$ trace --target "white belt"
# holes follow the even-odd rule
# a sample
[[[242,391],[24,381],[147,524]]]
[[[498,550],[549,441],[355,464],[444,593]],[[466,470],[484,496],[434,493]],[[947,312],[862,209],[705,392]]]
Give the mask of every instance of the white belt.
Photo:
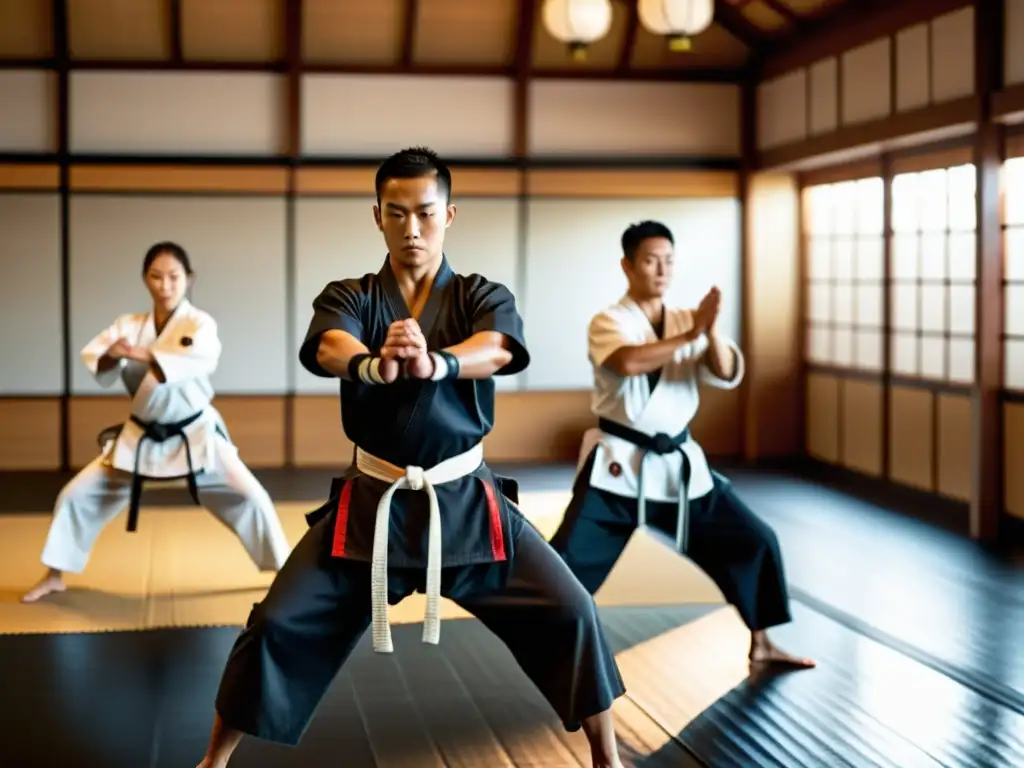
[[[399,489],[424,490],[429,498],[429,517],[426,589],[426,603],[423,634],[423,643],[438,644],[440,631],[441,533],[441,521],[438,501],[433,486],[457,480],[475,471],[483,462],[483,446],[479,443],[468,451],[446,460],[426,470],[421,467],[410,466],[403,469],[356,448],[356,466],[363,474],[391,484],[381,498],[377,508],[371,570],[372,634],[374,651],[378,653],[391,653],[393,649],[388,613],[388,540],[391,504],[394,493]]]

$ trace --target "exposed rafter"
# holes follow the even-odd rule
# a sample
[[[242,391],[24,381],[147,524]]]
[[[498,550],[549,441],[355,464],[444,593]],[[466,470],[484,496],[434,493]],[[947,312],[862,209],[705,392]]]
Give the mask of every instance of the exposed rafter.
[[[783,2],[780,0],[762,0],[766,6],[786,20],[790,27],[798,31],[802,29],[805,25],[805,18],[799,15]]]
[[[875,12],[880,4],[879,0],[847,0],[835,4],[818,13],[801,17],[801,25],[794,24],[790,31],[778,37],[769,47],[773,50],[780,50],[796,42],[813,37],[827,31],[860,21]],[[773,9],[778,0],[765,0]]]
[[[630,68],[636,44],[640,24],[639,19],[638,2],[627,2],[626,6],[627,14],[626,27],[621,50],[617,67],[617,71],[622,72],[626,71]]]
[[[401,65],[406,68],[410,68],[413,64],[414,58],[414,45],[419,13],[419,0],[405,0],[405,7],[404,24],[401,46]]]
[[[515,79],[514,104],[515,123],[513,127],[514,155],[518,158],[526,158],[529,154],[528,116],[529,102],[529,82],[537,6],[536,0],[518,0],[517,25],[514,54],[514,75]]]
[[[771,77],[848,49],[940,15],[972,4],[970,0],[903,0],[897,4],[890,0],[845,0],[808,21],[802,28],[777,38],[767,47],[764,76]]]
[[[612,0],[617,6],[612,45],[605,41],[598,56],[565,67],[553,56],[539,24],[543,0],[516,0],[519,21],[530,19],[531,27],[524,27],[501,10],[502,3],[484,4],[477,0],[442,0],[451,7],[424,6],[416,0],[364,4],[336,2],[309,7],[319,20],[295,48],[294,32],[286,33],[292,0],[274,0],[280,13],[269,15],[266,4],[238,4],[239,19],[254,31],[258,25],[277,24],[280,41],[293,48],[289,53],[254,40],[238,44],[251,46],[252,58],[236,59],[184,46],[183,35],[198,19],[185,18],[195,8],[184,0],[164,0],[152,8],[163,16],[157,21],[165,31],[159,46],[148,40],[138,45],[139,56],[114,56],[119,48],[136,42],[112,43],[110,58],[105,57],[96,30],[85,34],[80,55],[93,58],[77,58],[70,63],[73,69],[229,72],[321,73],[352,74],[405,74],[518,77],[525,71],[532,77],[560,76],[600,80],[741,81],[753,63],[780,51],[775,42],[791,39],[803,48],[803,36],[781,35],[761,26],[762,22],[744,6],[752,3],[764,10],[766,3],[788,19],[787,29],[813,26],[810,15],[790,9],[788,0],[715,0],[715,26],[699,46],[699,56],[662,56],[645,46],[651,42],[639,21],[638,0]],[[0,69],[27,68],[57,70],[56,56],[0,59]],[[434,20],[447,19],[440,27],[432,26],[431,36],[450,35],[446,40],[432,40],[432,51],[421,61],[416,42],[429,13]],[[352,29],[346,28],[350,18],[353,24],[373,25],[366,36],[352,43]],[[652,61],[637,69],[633,64],[640,48],[663,64]],[[500,51],[502,34],[516,37],[515,51]],[[111,30],[112,39],[126,34],[123,29]],[[861,5],[853,0],[842,0],[841,5]],[[544,56],[530,50],[541,44]],[[196,30],[199,41],[206,39],[202,30]],[[932,0],[940,6],[952,0]],[[814,30],[826,22],[813,21]],[[486,36],[486,47],[478,36]],[[904,0],[911,5],[921,0]]]
[[[715,20],[734,37],[739,40],[756,54],[761,52],[765,48],[766,37],[764,32],[760,30],[742,15],[737,7],[723,2],[717,2],[715,12]]]
[[[170,60],[179,64],[183,59],[182,18],[182,13],[181,0],[169,0],[168,5],[168,12],[169,16],[168,23]]]

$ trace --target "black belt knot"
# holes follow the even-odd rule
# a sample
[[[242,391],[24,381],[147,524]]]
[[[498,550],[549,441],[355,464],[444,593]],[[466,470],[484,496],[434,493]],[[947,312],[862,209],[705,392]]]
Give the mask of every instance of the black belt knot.
[[[605,433],[631,443],[642,451],[637,472],[638,495],[637,502],[638,525],[642,526],[646,525],[646,502],[643,476],[645,459],[648,453],[667,455],[678,451],[682,455],[681,476],[679,481],[676,549],[683,555],[687,552],[689,527],[688,518],[689,505],[688,488],[691,471],[690,459],[681,447],[690,439],[689,429],[685,429],[676,436],[660,433],[649,435],[617,422],[604,418],[599,418],[599,428]]]
[[[656,433],[652,438],[650,444],[650,450],[655,453],[662,455],[672,453],[678,449],[679,445],[674,438],[665,433]]]
[[[187,480],[190,496],[196,504],[200,504],[196,479],[190,447],[184,429],[202,417],[203,411],[199,411],[186,419],[172,423],[146,422],[133,415],[129,419],[142,430],[136,449],[132,480],[127,529],[131,533],[137,530],[143,477],[139,472],[142,444],[147,440],[162,443],[174,437],[180,437],[184,442],[188,469]],[[104,429],[100,434],[101,445],[112,439],[117,439],[124,425]]]

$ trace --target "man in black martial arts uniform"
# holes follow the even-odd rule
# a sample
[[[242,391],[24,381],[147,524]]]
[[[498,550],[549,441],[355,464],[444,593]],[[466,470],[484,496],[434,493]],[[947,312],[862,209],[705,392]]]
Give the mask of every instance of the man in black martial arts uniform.
[[[517,374],[530,362],[512,292],[476,274],[465,276],[453,272],[442,250],[445,231],[455,218],[449,170],[430,150],[411,148],[386,159],[377,173],[374,215],[389,252],[379,273],[329,283],[313,303],[314,314],[299,356],[304,367],[321,377],[339,377],[344,431],[356,445],[355,465],[333,485],[329,502],[309,516],[310,527],[260,603],[255,606],[229,657],[219,690],[211,744],[200,768],[224,767],[244,734],[291,745],[297,744],[329,684],[372,620],[375,651],[392,650],[386,607],[419,590],[427,594],[424,642],[439,642],[438,596],[448,596],[487,625],[506,645],[570,731],[582,727],[589,740],[595,768],[621,767],[610,712],[612,701],[625,692],[616,663],[604,637],[592,597],[514,505],[515,483],[493,475],[482,459],[481,442],[494,425],[495,375]]]
[[[591,406],[600,423],[584,437],[573,495],[561,525],[551,543],[590,592],[599,590],[638,525],[650,524],[672,534],[678,548],[710,575],[751,631],[750,662],[760,665],[777,663],[799,668],[815,666],[813,662],[788,655],[771,644],[765,629],[791,621],[780,547],[774,532],[743,503],[724,476],[710,471],[700,446],[689,436],[689,425],[698,410],[700,381],[726,390],[740,385],[745,363],[738,346],[717,330],[721,292],[713,287],[696,310],[667,308],[662,301],[672,276],[674,239],[670,230],[660,222],[647,221],[629,227],[622,236],[622,267],[629,285],[625,297],[593,318],[588,329],[589,354],[596,384]]]

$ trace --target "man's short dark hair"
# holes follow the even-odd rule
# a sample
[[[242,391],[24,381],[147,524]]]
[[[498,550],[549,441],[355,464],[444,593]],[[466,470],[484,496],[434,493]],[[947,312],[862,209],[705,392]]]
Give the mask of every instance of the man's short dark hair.
[[[643,241],[650,238],[664,238],[674,245],[674,238],[670,229],[660,222],[647,220],[629,226],[624,232],[621,239],[621,244],[624,256],[629,261],[633,261],[640,246]]]
[[[426,147],[414,147],[401,150],[386,159],[377,170],[375,183],[377,200],[379,206],[383,186],[390,179],[407,179],[435,175],[437,180],[438,189],[450,200],[451,194],[451,173],[447,166],[434,151]]]

